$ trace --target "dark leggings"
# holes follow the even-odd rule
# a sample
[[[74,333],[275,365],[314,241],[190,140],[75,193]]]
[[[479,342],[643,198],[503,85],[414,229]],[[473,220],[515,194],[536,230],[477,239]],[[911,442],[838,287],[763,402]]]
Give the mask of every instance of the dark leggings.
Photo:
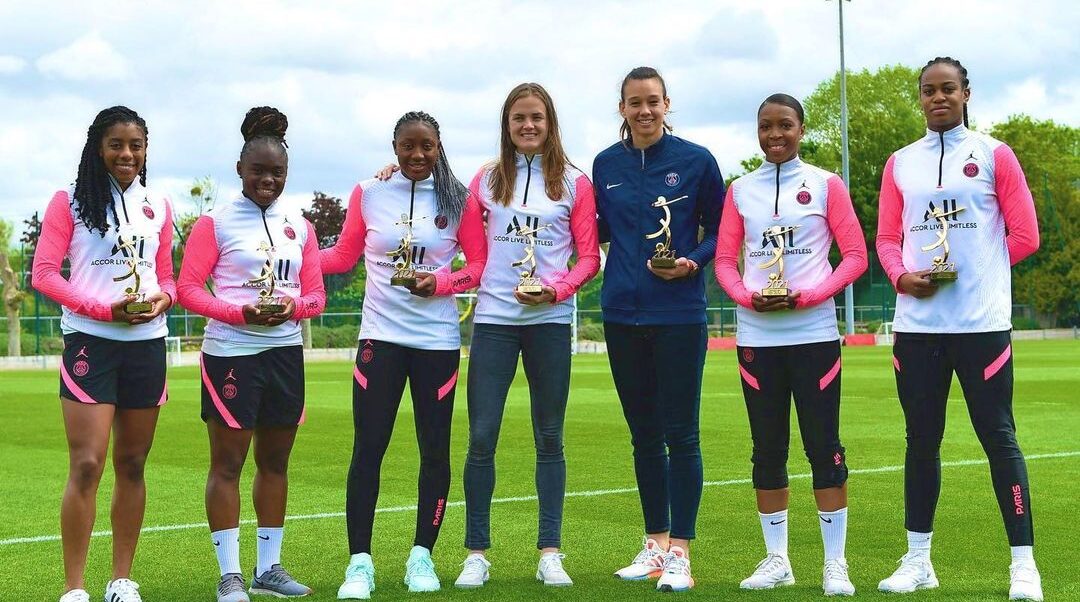
[[[434,547],[445,513],[450,481],[449,459],[452,412],[460,352],[456,350],[422,350],[375,340],[364,340],[359,344],[353,382],[354,448],[347,482],[346,513],[350,554],[370,553],[373,524],[379,489],[381,463],[389,443],[405,383],[408,378],[421,459],[414,544],[430,549]]]
[[[699,417],[700,395],[707,337],[705,324],[638,326],[605,322],[604,326],[610,365],[615,385],[631,435],[636,477],[647,534],[668,532],[675,539],[693,539],[703,484],[703,470],[699,438]]]
[[[790,432],[790,411],[793,396],[805,453],[812,469],[814,489],[840,487],[846,482],[848,474],[844,451],[839,438],[840,380],[840,345],[838,341],[771,347],[738,347],[739,368],[753,443],[753,484],[756,489],[767,490],[788,488],[787,464]]]
[[[1033,541],[1030,495],[1025,460],[1016,440],[1012,408],[1013,374],[1010,333],[1005,331],[973,334],[930,334],[896,333],[893,351],[898,394],[905,414],[907,438],[905,466],[905,485],[906,529],[916,532],[931,532],[941,484],[941,464],[939,451],[944,432],[947,400],[954,370],[962,388],[971,421],[989,461],[991,477],[1010,546],[1032,545]]]

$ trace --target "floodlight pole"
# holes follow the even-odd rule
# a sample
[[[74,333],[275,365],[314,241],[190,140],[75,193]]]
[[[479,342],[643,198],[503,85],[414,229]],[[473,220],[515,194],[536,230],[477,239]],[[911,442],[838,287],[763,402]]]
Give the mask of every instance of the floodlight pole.
[[[839,14],[840,77],[841,142],[842,146],[842,165],[843,179],[846,186],[850,187],[849,151],[848,134],[848,123],[844,34],[843,4],[845,0],[838,0]],[[848,284],[845,288],[845,334],[854,334],[854,295],[853,284]]]

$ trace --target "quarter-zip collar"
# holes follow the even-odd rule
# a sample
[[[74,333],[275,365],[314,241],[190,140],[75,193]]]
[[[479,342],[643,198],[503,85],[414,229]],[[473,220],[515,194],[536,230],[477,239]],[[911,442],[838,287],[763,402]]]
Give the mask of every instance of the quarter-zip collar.
[[[110,183],[110,187],[115,203],[119,204],[120,210],[117,215],[122,214],[125,223],[131,223],[126,205],[126,197],[131,196],[137,199],[140,195],[144,200],[146,197],[146,190],[141,184],[137,176],[125,191],[111,174],[107,174]]]
[[[948,130],[939,132],[927,129],[926,139],[939,146],[939,151],[937,181],[937,187],[942,189],[943,169],[944,158],[947,148],[953,148],[967,138],[969,131],[962,123]]]
[[[542,168],[542,154],[526,155],[519,153],[515,153],[515,161],[518,168],[526,170],[526,177],[522,202],[523,207],[527,206],[532,175],[534,170],[540,171]]]
[[[628,151],[638,156],[640,162],[640,166],[643,171],[646,167],[646,165],[659,155],[664,152],[668,144],[671,135],[665,131],[663,135],[653,144],[643,149],[633,147],[632,142],[627,145]]]
[[[780,215],[779,210],[779,196],[781,185],[781,179],[801,169],[803,164],[797,153],[794,157],[781,163],[774,163],[765,161],[759,169],[763,174],[767,174],[774,179],[775,185],[773,217],[777,219]]]
[[[269,205],[264,207],[242,194],[241,198],[249,203],[254,207],[260,211],[260,214],[265,231],[268,237],[268,242],[272,248],[275,244],[274,240],[267,222],[267,213],[276,207],[280,200],[280,196]]]

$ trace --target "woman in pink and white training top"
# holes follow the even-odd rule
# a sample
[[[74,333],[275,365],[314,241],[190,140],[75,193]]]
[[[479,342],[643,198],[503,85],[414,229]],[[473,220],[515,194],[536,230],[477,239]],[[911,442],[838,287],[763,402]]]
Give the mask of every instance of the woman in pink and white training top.
[[[129,578],[145,506],[144,466],[154,437],[160,406],[166,401],[165,312],[173,303],[175,291],[172,269],[172,215],[169,200],[147,189],[145,164],[148,132],[145,121],[134,111],[121,105],[100,111],[88,131],[74,187],[56,192],[47,208],[33,266],[32,281],[36,289],[63,306],[64,351],[60,369],[60,395],[69,452],[69,474],[61,509],[61,529],[66,587],[61,602],[88,602],[83,575],[96,512],[96,497],[112,431],[115,480],[112,508],[113,579],[107,584],[105,598],[117,602],[141,601],[137,584]],[[71,265],[67,280],[60,272],[65,257]],[[137,290],[144,298],[125,292]],[[143,307],[129,305],[132,301],[143,303]]]
[[[257,556],[250,593],[284,596],[307,595],[312,589],[299,583],[283,568],[280,559],[288,485],[287,467],[297,431],[305,416],[303,351],[299,320],[319,315],[326,303],[315,232],[297,207],[279,198],[287,181],[288,161],[284,139],[288,123],[286,116],[272,107],[256,107],[248,112],[240,129],[245,141],[236,168],[243,187],[241,195],[221,204],[197,220],[187,243],[178,289],[182,305],[209,318],[204,334],[201,359],[202,413],[210,439],[210,467],[206,490],[207,517],[219,566],[218,602],[244,602],[247,598],[239,551],[239,479],[253,440],[256,469],[252,493],[257,517]],[[273,288],[267,299],[280,306],[275,310],[259,302]],[[214,293],[204,288],[209,276]]]
[[[844,184],[838,176],[803,162],[798,155],[804,131],[804,112],[800,103],[788,94],[772,94],[758,107],[758,139],[766,161],[757,169],[735,180],[728,189],[722,214],[715,268],[720,285],[737,303],[739,369],[753,439],[752,474],[767,555],[741,584],[742,589],[766,589],[795,583],[788,556],[788,486],[787,465],[791,400],[793,396],[804,447],[813,475],[813,485],[824,547],[823,587],[825,595],[854,595],[845,558],[848,471],[839,435],[841,356],[833,296],[866,270],[867,256],[863,234]],[[827,258],[834,239],[843,257],[834,271]],[[766,288],[786,288],[764,297]],[[737,269],[740,251],[743,257],[743,274]],[[786,284],[769,277],[782,274]]]
[[[1030,490],[1024,457],[1017,442],[1013,411],[1013,367],[1011,351],[1011,267],[1039,249],[1039,235],[1034,203],[1019,162],[1007,144],[967,128],[967,104],[971,92],[966,68],[952,57],[937,57],[924,65],[919,78],[919,99],[927,124],[926,136],[895,152],[886,163],[882,178],[876,246],[883,268],[898,292],[894,322],[893,360],[898,396],[906,421],[905,510],[908,549],[895,572],[878,584],[881,591],[904,593],[940,585],[929,558],[934,516],[941,486],[940,444],[943,438],[948,397],[954,371],[963,391],[971,422],[988,458],[992,483],[1011,550],[1010,599],[1042,600],[1041,578],[1034,561]]]
[[[595,203],[592,182],[566,158],[554,104],[548,92],[537,83],[522,83],[509,92],[501,112],[499,157],[478,172],[470,187],[486,214],[489,255],[478,292],[468,378],[469,446],[464,473],[466,508],[466,547],[470,550],[456,584],[460,587],[480,587],[487,580],[489,563],[484,553],[490,546],[490,508],[495,482],[495,451],[508,392],[516,373],[520,354],[529,386],[536,459],[536,481],[539,506],[537,549],[541,551],[536,577],[546,585],[565,586],[573,585],[562,564],[561,533],[566,474],[563,446],[564,421],[570,383],[573,295],[600,269]],[[532,253],[542,290],[534,294],[516,290],[523,273],[533,264],[515,265]],[[569,268],[568,261],[576,252],[578,262]]]

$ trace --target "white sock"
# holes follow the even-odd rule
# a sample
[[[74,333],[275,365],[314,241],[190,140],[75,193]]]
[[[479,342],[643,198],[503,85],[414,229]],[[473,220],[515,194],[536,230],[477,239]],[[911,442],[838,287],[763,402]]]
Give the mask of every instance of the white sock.
[[[913,555],[929,557],[933,532],[927,533],[923,533],[907,531],[908,547],[908,553]]]
[[[210,533],[214,545],[221,576],[232,573],[242,574],[240,565],[239,548],[239,534],[240,530],[238,526],[237,528],[225,529]]]
[[[846,529],[847,525],[847,507],[831,512],[818,511],[820,528],[824,547],[825,560],[836,560],[845,558]]]
[[[758,512],[766,545],[767,553],[780,555],[786,557],[788,556],[788,509],[768,514]]]
[[[367,564],[373,564],[372,558],[369,553],[358,553],[350,555],[350,565],[357,564],[362,564],[366,561]]]
[[[260,527],[257,528],[257,557],[256,574],[260,576],[271,568],[274,564],[280,564],[280,555],[283,533],[283,527]]]
[[[1024,560],[1034,562],[1033,553],[1033,546],[1011,546],[1011,557],[1013,562]]]

